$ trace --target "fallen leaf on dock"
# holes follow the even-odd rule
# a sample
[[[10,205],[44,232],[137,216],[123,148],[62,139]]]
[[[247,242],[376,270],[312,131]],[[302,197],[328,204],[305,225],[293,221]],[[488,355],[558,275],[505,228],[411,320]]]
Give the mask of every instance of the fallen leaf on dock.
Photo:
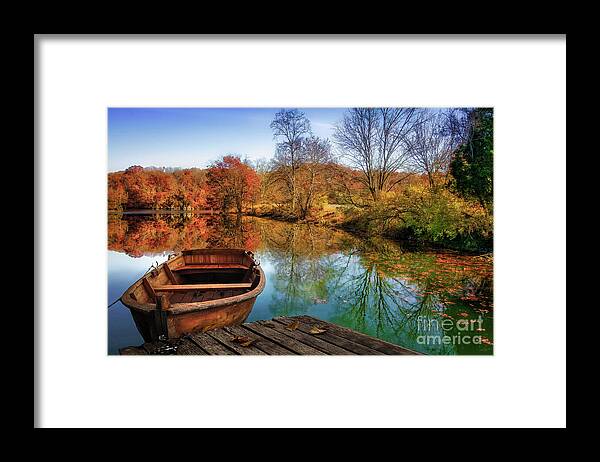
[[[236,343],[243,347],[247,347],[252,345],[252,344],[256,342],[256,338],[253,339],[247,336],[236,336],[231,339],[231,342]]]
[[[286,326],[286,329],[291,330],[296,330],[299,326],[300,325],[299,321],[294,321]]]
[[[275,323],[274,323],[270,321],[267,321],[262,324],[265,326],[274,328],[276,327]]]
[[[309,331],[310,334],[320,334],[326,332],[326,329],[321,328],[316,326],[312,326],[310,330]]]
[[[240,346],[244,347],[248,347],[250,346],[258,340],[256,339],[251,339],[245,342],[241,343],[240,342]]]

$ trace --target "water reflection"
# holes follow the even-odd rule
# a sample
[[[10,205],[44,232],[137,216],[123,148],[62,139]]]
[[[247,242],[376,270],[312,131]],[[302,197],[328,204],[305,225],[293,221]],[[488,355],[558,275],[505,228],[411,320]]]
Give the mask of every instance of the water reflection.
[[[305,224],[296,224],[234,215],[214,216],[186,214],[158,214],[113,216],[109,220],[109,251],[127,254],[131,259],[146,256],[166,258],[167,253],[191,247],[244,247],[256,253],[267,276],[267,287],[257,301],[247,321],[283,316],[307,314],[419,351],[434,354],[491,354],[493,338],[492,263],[488,259],[453,252],[406,249],[394,242],[382,239],[363,240],[339,230]],[[109,286],[121,286],[118,280],[124,272],[114,272],[109,260]],[[109,338],[123,330],[109,324]],[[127,275],[129,285],[140,276],[132,271]],[[482,343],[474,343],[478,336]]]

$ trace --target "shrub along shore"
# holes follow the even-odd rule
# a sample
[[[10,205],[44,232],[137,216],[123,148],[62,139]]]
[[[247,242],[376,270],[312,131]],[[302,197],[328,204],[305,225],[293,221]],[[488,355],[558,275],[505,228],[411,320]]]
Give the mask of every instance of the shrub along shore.
[[[370,207],[362,209],[342,206],[324,208],[311,216],[301,220],[279,207],[272,205],[261,205],[247,211],[246,215],[266,218],[294,223],[308,223],[337,228],[364,237],[383,237],[412,244],[479,253],[487,253],[492,251],[493,241],[493,218],[491,214],[476,203],[470,203],[450,194],[432,195],[416,188],[405,196],[401,202],[412,204],[401,213],[395,212],[395,208],[402,205],[395,203],[392,207],[384,203],[378,207]]]

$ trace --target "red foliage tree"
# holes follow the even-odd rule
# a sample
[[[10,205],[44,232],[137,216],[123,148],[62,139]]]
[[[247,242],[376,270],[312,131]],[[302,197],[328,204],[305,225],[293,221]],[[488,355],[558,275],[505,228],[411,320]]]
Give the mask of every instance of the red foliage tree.
[[[204,170],[195,168],[171,172],[167,172],[157,169],[145,169],[139,166],[131,166],[123,172],[108,173],[108,205],[110,210],[133,209],[198,209],[206,207],[206,174]]]
[[[128,193],[126,188],[123,182],[123,174],[119,172],[120,173],[109,174],[108,179],[108,208],[112,210],[122,210],[126,206],[128,199]]]
[[[206,178],[206,173],[202,170],[193,168],[195,169],[187,169],[176,173],[175,176],[178,185],[177,190],[177,200],[181,208],[186,209],[198,209],[205,208],[207,203]]]
[[[234,156],[224,156],[222,159],[215,162],[210,166],[207,172],[208,202],[211,207],[219,209],[224,212],[235,206],[237,213],[242,213],[244,203],[252,202],[259,190],[260,178],[250,166],[241,161],[240,157]]]

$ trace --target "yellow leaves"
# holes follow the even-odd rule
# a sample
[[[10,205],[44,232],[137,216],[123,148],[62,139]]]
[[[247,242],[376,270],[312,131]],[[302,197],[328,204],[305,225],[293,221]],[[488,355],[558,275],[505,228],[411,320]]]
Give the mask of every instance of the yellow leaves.
[[[247,336],[234,336],[231,340],[232,343],[234,343],[238,344],[243,347],[248,347],[255,343],[258,340],[255,338],[251,338]]]
[[[288,324],[285,328],[291,331],[296,330],[299,326],[300,325],[299,321],[293,321],[292,323]]]
[[[315,335],[323,333],[327,332],[326,331],[326,329],[324,329],[315,325],[313,325],[309,331],[309,333]]]

